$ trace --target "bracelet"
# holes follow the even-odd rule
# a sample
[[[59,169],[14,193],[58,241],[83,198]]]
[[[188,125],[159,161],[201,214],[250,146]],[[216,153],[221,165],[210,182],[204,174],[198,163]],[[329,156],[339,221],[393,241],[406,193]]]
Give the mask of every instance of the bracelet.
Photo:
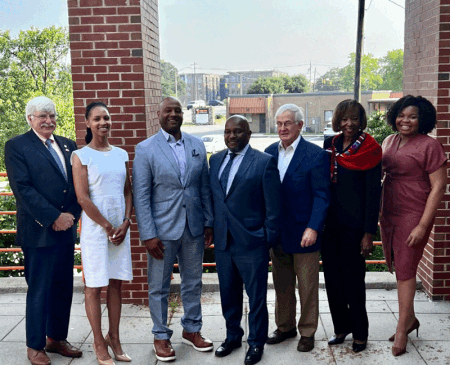
[[[123,220],[124,223],[127,219],[131,225],[132,221],[131,218],[127,217],[126,216]]]

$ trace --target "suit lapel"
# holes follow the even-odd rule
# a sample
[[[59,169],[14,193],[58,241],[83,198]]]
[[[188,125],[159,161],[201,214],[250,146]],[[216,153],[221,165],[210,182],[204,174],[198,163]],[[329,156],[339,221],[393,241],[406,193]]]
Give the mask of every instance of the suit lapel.
[[[282,182],[286,181],[286,176],[289,176],[293,174],[301,163],[304,158],[307,145],[303,137],[300,140],[298,145],[295,151],[291,161],[286,172],[285,177]],[[277,153],[278,155],[278,151],[277,149]]]
[[[181,184],[181,173],[177,162],[174,157],[173,152],[167,141],[165,140],[164,136],[160,130],[157,135],[157,142],[158,146],[161,150],[165,156],[176,173]]]
[[[191,142],[191,141],[187,136],[186,134],[183,134],[186,160],[186,167],[184,183],[187,184],[187,181],[189,181],[192,166],[193,152],[193,148]]]
[[[47,148],[33,130],[29,130],[28,135],[29,139],[34,143],[34,147],[45,157],[56,170],[60,175],[63,179],[65,181],[66,181],[60,169],[55,160]],[[66,164],[67,166],[67,161]]]
[[[247,150],[236,174],[231,185],[227,195],[228,196],[231,194],[239,182],[244,176],[249,167],[250,167],[254,157],[254,150],[253,150],[250,145]]]
[[[70,146],[68,146],[66,142],[65,142],[58,136],[54,135],[55,141],[58,145],[64,157],[66,169],[67,177],[68,177],[68,181],[72,181],[72,172],[70,160],[71,155]]]
[[[227,150],[222,151],[217,154],[217,160],[219,162],[210,166],[211,185],[212,189],[214,184],[215,188],[215,191],[220,191],[220,194],[224,196],[225,195],[221,186],[220,185],[218,174],[219,174],[220,168],[228,152],[228,148]]]

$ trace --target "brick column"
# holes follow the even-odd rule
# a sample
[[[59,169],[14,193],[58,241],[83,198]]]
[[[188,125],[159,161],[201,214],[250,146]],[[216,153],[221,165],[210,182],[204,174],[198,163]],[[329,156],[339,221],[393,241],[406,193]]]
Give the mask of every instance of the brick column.
[[[136,144],[158,131],[159,127],[156,113],[161,96],[158,14],[157,0],[68,0],[70,41],[74,98],[74,107],[77,143],[79,147],[83,146],[86,128],[84,115],[86,105],[95,100],[100,100],[109,106],[113,124],[111,134],[110,143],[128,151],[131,167],[134,156],[134,149]],[[147,262],[145,248],[139,245],[137,227],[134,222],[131,226],[131,240],[134,281],[123,285],[123,297],[125,303],[148,304],[147,283]]]
[[[437,127],[433,134],[442,143],[448,158],[450,153],[450,126],[449,122],[450,117],[450,4],[449,0],[406,0],[405,34],[404,77],[404,94],[421,95],[432,101],[438,111],[438,122]],[[447,189],[447,193],[439,207],[436,217],[435,225],[432,232],[422,260],[420,264],[418,274],[428,295],[434,300],[450,300],[450,196]]]

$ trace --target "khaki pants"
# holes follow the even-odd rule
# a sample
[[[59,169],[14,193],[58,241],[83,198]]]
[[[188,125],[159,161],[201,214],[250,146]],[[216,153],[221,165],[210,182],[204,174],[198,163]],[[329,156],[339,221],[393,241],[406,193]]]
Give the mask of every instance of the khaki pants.
[[[318,326],[319,310],[319,297],[318,293],[319,281],[319,252],[305,253],[287,254],[280,248],[271,250],[271,256],[273,267],[273,280],[276,294],[275,317],[275,321],[278,329],[283,332],[290,331],[296,327],[296,303],[295,286],[297,277],[301,309],[300,317],[297,327],[301,336],[314,337],[316,331]]]

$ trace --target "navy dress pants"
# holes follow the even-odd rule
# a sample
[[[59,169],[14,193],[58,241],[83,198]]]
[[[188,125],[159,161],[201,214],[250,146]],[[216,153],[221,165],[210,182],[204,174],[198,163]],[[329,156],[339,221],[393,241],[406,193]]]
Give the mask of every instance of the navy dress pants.
[[[225,250],[216,250],[215,255],[220,288],[221,302],[223,315],[226,321],[227,335],[226,339],[230,341],[241,341],[244,332],[241,325],[243,310],[243,293],[244,285],[248,296],[250,309],[248,318],[249,326],[249,334],[247,340],[249,345],[263,347],[267,339],[268,331],[267,287],[268,273],[269,251],[266,245],[252,249],[248,249],[245,245],[235,241],[229,233],[228,238],[227,246]]]
[[[72,301],[73,286],[74,244],[70,242],[62,242],[49,247],[29,248],[22,248],[24,254],[25,268],[25,276],[28,286],[26,302],[26,341],[28,347],[38,350],[44,349],[46,342],[46,336],[58,341],[67,339],[70,313]]]

